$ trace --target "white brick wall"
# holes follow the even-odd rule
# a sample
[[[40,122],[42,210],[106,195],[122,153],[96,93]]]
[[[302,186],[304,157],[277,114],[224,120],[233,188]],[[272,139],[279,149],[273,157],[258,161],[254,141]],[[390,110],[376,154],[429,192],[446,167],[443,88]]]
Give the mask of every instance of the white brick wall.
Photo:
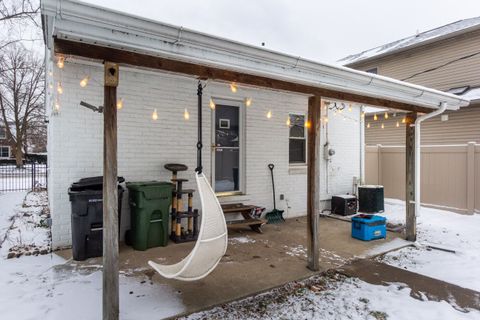
[[[197,100],[196,91],[197,79],[157,72],[138,71],[121,68],[118,96],[124,98],[124,106],[118,115],[118,134],[119,174],[128,181],[143,180],[168,180],[171,174],[162,168],[166,162],[178,162],[187,164],[192,170],[182,175],[191,180],[187,187],[194,187],[194,170],[196,163],[196,136]],[[272,208],[271,182],[267,163],[275,163],[277,206],[286,210],[286,217],[305,215],[306,209],[306,167],[289,171],[288,156],[288,128],[285,123],[289,112],[307,113],[308,100],[306,96],[242,87],[233,95],[226,84],[209,82],[204,91],[204,129],[203,133],[204,147],[203,155],[205,174],[210,175],[211,112],[208,105],[210,96],[242,101],[245,97],[253,97],[252,107],[246,108],[246,195],[221,198],[221,201],[242,201]],[[61,81],[64,89],[64,94],[57,97],[62,109],[58,115],[51,115],[49,125],[49,145],[48,149],[50,166],[49,193],[53,224],[52,229],[54,247],[69,245],[71,241],[70,226],[70,206],[67,190],[71,183],[83,177],[102,175],[102,115],[78,106],[81,99],[96,106],[103,104],[102,66],[70,63],[61,70],[54,68],[53,82]],[[322,200],[333,194],[352,192],[352,178],[360,173],[359,109],[355,108],[353,112],[344,111],[346,115],[353,120],[342,120],[341,116],[330,116],[328,127],[329,141],[337,152],[328,166],[328,195],[325,175],[327,168],[326,162],[322,162]],[[129,211],[124,200],[122,223],[122,232],[129,227]],[[78,83],[86,74],[92,77],[87,87],[81,88]],[[183,119],[184,108],[188,108],[191,116],[189,122]],[[155,107],[160,118],[155,122],[150,118]],[[274,115],[271,119],[266,119],[266,112],[271,109]],[[326,141],[326,130],[324,126],[322,141]],[[280,193],[285,195],[285,201],[279,201]]]

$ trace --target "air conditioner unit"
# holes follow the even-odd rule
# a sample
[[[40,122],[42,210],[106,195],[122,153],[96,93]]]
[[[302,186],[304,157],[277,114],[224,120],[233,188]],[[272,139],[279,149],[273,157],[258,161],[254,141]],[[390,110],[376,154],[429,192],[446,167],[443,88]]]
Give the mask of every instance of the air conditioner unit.
[[[364,185],[358,187],[359,212],[368,213],[376,213],[384,211],[384,187],[379,185]]]
[[[334,195],[336,196],[332,196],[331,203],[331,212],[334,214],[342,215],[343,216],[352,215],[356,213],[357,211],[357,199],[355,196],[351,195]]]

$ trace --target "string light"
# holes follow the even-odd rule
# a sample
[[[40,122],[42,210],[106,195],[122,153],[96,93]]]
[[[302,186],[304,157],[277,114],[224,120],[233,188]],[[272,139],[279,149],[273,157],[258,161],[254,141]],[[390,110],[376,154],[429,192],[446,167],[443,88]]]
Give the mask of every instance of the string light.
[[[48,76],[53,76],[53,72],[51,71],[50,70],[48,74],[50,75]]]
[[[405,124],[406,122],[406,117],[403,117],[402,120],[402,124]]]
[[[384,117],[386,120],[387,118],[388,120],[389,116],[387,112],[385,112]]]
[[[361,118],[364,118],[365,116],[365,112],[364,110],[361,114]]]
[[[272,112],[273,111],[269,110],[266,115],[266,116],[268,119],[272,118]]]
[[[65,58],[62,56],[61,55],[58,59],[57,63],[57,67],[60,69],[63,69],[64,67]]]
[[[306,120],[304,124],[307,129],[311,128],[311,122],[308,120]]]
[[[91,77],[87,76],[80,81],[80,86],[82,87],[86,87],[90,78]]]
[[[384,127],[384,123],[383,124],[382,122],[381,127],[383,130],[385,126]]]
[[[51,83],[49,83],[49,88],[52,89],[53,89],[53,84]]]
[[[327,123],[328,123],[329,119],[329,118],[325,116],[324,118],[324,122]]]
[[[237,84],[235,82],[231,82],[233,83],[230,83],[230,90],[234,93],[236,93],[238,90]]]
[[[213,100],[214,99],[210,99],[209,104],[209,106],[211,110],[215,110],[216,105],[215,104]]]
[[[367,123],[367,128],[370,128],[370,123]]]
[[[291,121],[290,116],[288,116],[286,122],[286,124],[289,128],[291,125]]]
[[[118,110],[122,109],[123,107],[123,98],[121,98],[117,100],[116,106]]]
[[[396,127],[399,127],[400,125],[398,121],[396,123]]]
[[[190,115],[187,108],[185,108],[184,111],[184,118],[185,120],[189,120],[190,119]]]
[[[154,121],[158,120],[158,116],[157,109],[155,108],[152,114],[152,120],[156,120]]]
[[[351,112],[352,112],[352,106],[353,105],[349,104],[348,111]]]
[[[63,94],[63,88],[61,83],[59,82],[57,86],[57,91],[59,94]]]
[[[377,114],[374,114],[374,119],[373,117],[374,121],[376,121],[378,120],[378,118]]]
[[[60,105],[58,101],[59,100],[56,100],[54,105],[54,109],[57,113],[60,109]]]
[[[245,102],[246,107],[250,107],[252,103],[252,98],[247,98],[246,97]]]

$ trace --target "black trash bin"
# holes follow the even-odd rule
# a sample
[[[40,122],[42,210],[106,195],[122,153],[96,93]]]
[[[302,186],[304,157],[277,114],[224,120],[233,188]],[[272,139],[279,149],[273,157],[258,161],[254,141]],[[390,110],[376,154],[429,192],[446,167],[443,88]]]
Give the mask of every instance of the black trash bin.
[[[72,184],[68,192],[71,203],[71,221],[72,243],[72,254],[74,260],[81,261],[89,258],[102,256],[103,252],[103,176],[82,179]],[[119,229],[121,218],[121,206],[124,189],[120,184],[125,181],[123,177],[118,177],[118,209]]]

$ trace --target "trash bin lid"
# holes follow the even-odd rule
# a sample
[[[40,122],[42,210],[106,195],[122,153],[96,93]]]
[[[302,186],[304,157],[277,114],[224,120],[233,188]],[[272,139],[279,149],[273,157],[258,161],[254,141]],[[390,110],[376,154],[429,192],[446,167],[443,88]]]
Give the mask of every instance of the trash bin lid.
[[[144,181],[142,182],[127,182],[126,184],[128,189],[131,190],[138,191],[142,191],[146,188],[153,187],[172,187],[172,185],[170,182],[158,181]]]
[[[70,190],[73,191],[81,191],[89,189],[102,189],[103,187],[103,176],[97,176],[95,177],[91,177],[83,178],[78,181],[73,183],[71,186]],[[124,182],[126,180],[122,177],[118,177],[117,181],[120,183]]]

